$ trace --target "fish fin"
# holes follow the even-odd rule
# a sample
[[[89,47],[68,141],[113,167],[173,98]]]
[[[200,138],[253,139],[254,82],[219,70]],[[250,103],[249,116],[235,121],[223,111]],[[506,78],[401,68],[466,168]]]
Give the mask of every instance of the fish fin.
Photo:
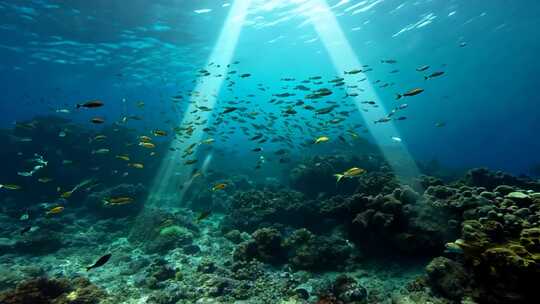
[[[402,99],[402,95],[398,93],[396,95],[396,100],[400,99],[401,97]]]
[[[345,176],[342,174],[334,174],[334,176],[335,176],[337,180],[336,179],[336,184],[340,182],[340,180]]]

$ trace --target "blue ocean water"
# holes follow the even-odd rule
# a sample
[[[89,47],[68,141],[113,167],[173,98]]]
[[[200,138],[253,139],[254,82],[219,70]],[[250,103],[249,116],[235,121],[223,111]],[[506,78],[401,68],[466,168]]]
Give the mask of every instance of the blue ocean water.
[[[397,124],[401,137],[415,159],[424,161],[434,159],[448,166],[463,168],[482,166],[519,173],[529,173],[529,168],[536,163],[540,144],[536,139],[540,125],[536,94],[538,82],[534,75],[538,68],[536,57],[540,47],[537,33],[539,5],[534,2],[527,3],[452,1],[327,1],[346,37],[361,62],[375,66],[367,81],[393,82],[396,86],[377,90],[383,104],[390,109],[395,104],[394,93],[418,86],[425,87],[426,93],[409,101],[408,120]],[[113,118],[121,115],[123,97],[130,108],[137,99],[146,101],[144,113],[147,124],[157,127],[165,120],[159,112],[167,108],[168,97],[178,90],[192,90],[197,70],[204,67],[220,33],[231,3],[226,1],[169,1],[121,3],[74,1],[69,3],[54,1],[5,1],[0,4],[3,19],[0,63],[3,91],[1,99],[2,126],[7,127],[18,121],[66,108],[84,100],[99,99],[107,102],[107,116]],[[323,44],[305,14],[310,1],[254,1],[233,54],[240,61],[242,70],[254,74],[250,81],[238,82],[235,92],[253,92],[256,82],[278,89],[282,77],[330,76],[341,75],[343,71],[336,71]],[[439,79],[425,81],[414,69],[422,64],[447,73]],[[398,64],[386,66],[379,64],[385,58],[397,59]],[[84,120],[84,114],[74,113],[68,118]],[[436,122],[446,122],[445,128],[433,128]],[[395,74],[387,74],[394,69],[400,70]],[[182,117],[181,110],[173,116]]]
[[[537,74],[540,69],[540,1],[395,0],[0,0],[0,165],[0,303],[196,303],[267,304],[468,303],[535,303],[540,251],[540,115]]]

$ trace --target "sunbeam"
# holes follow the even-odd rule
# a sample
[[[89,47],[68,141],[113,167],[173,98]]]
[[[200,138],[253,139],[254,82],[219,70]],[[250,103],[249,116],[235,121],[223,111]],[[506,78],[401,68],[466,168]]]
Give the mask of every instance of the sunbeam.
[[[380,98],[376,92],[373,85],[369,82],[369,76],[365,76],[368,78],[364,91],[361,95],[348,98],[353,98],[366,124],[376,143],[390,165],[398,177],[405,177],[418,176],[419,171],[414,160],[403,142],[395,142],[391,145],[388,144],[392,137],[399,137],[399,133],[392,121],[375,125],[374,121],[387,117],[389,113],[382,104]],[[357,69],[363,66],[342,30],[328,3],[324,0],[311,0],[312,8],[305,11],[322,42],[336,70],[340,73],[353,69]],[[364,112],[361,107],[361,100],[369,100],[376,101],[379,107],[371,109],[367,112]],[[352,93],[348,87],[348,93]]]
[[[200,125],[193,129],[191,136],[182,143],[178,143],[174,142],[171,147],[176,151],[171,151],[164,159],[152,186],[150,192],[148,199],[149,204],[155,203],[159,201],[176,202],[181,201],[185,190],[189,187],[190,182],[191,168],[188,166],[182,166],[182,155],[180,151],[191,145],[195,145],[193,149],[193,155],[197,154],[197,147],[204,135],[204,125]],[[207,61],[207,65],[213,62],[220,64],[213,67],[216,74],[226,75],[228,70],[228,66],[232,59],[248,10],[251,0],[236,0],[232,6],[213,50]],[[195,117],[191,113],[197,109],[196,106],[205,106],[212,109],[215,105],[223,82],[223,77],[201,77],[194,91],[200,93],[200,95],[192,96],[182,120],[179,125],[182,127],[193,121]],[[213,112],[203,112],[198,114],[200,122],[207,122]],[[201,103],[202,99],[206,102]]]

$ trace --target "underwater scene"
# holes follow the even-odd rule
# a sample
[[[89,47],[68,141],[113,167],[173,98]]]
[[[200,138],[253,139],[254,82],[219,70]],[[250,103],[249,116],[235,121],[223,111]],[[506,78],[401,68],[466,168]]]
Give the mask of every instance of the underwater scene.
[[[0,0],[0,260],[0,304],[219,304],[539,304],[540,256],[540,110],[539,101],[540,1],[391,0]]]

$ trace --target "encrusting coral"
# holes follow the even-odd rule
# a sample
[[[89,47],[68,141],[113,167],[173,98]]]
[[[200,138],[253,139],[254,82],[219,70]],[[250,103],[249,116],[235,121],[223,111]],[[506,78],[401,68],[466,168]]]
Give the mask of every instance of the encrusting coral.
[[[16,288],[0,293],[0,303],[5,304],[95,304],[99,303],[107,297],[106,293],[94,285],[84,278],[77,278],[70,280],[63,278],[37,278],[18,284]]]

